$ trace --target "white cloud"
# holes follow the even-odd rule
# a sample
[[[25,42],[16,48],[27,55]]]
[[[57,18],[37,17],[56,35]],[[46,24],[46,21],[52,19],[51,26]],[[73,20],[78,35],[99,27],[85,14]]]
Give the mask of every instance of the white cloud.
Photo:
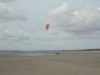
[[[6,21],[19,20],[26,20],[26,16],[20,11],[9,7],[3,3],[0,2],[0,21]]]
[[[69,12],[70,11],[69,6],[69,4],[67,3],[63,3],[62,6],[59,7],[50,12],[49,15],[55,16],[59,15],[58,16]]]
[[[7,5],[7,4],[3,2],[7,2],[16,1],[14,0],[0,0],[0,22],[12,21],[16,20],[20,21],[27,20],[27,18],[24,13],[20,10],[15,9],[8,6]],[[27,34],[24,30],[19,31],[21,30],[19,30],[15,32],[11,30],[7,30],[2,28],[3,27],[1,24],[0,28],[1,26],[0,33],[0,40],[1,44],[3,42],[9,43],[8,42],[10,43],[11,41],[12,43],[21,42],[28,40],[29,40],[29,38]]]
[[[20,30],[14,30],[8,29],[10,30],[4,29],[2,30],[0,30],[0,43],[1,45],[3,41],[3,43],[8,43],[9,45],[9,42],[12,46],[12,44],[17,45],[19,45],[23,43],[23,45],[28,43],[29,44],[34,43],[35,40],[35,42],[38,41],[45,41],[49,42],[47,41],[52,42],[53,40],[53,42],[58,40],[59,39],[58,36],[53,36],[49,34],[47,33],[49,32],[45,32],[45,33],[41,31],[37,32],[37,34],[38,35],[33,35],[36,34],[36,32],[28,31],[24,29]]]
[[[84,8],[79,10],[75,10],[69,7],[67,3],[62,4],[61,6],[50,12],[49,13],[50,19],[52,20],[50,20],[54,26],[55,27],[54,30],[60,31],[61,35],[62,35],[63,32],[65,34],[63,35],[67,37],[82,38],[99,38],[100,30],[100,8]]]
[[[14,44],[23,42],[28,41],[30,40],[29,36],[27,32],[23,30],[13,31],[15,30],[1,30],[0,33],[0,40],[1,42],[5,42],[8,43],[6,42],[13,43]]]

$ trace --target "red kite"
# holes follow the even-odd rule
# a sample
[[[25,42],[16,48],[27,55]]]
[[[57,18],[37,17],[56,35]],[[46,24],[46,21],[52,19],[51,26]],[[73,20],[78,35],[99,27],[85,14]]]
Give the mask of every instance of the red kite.
[[[47,25],[45,27],[47,31],[49,28],[49,24],[45,24]]]

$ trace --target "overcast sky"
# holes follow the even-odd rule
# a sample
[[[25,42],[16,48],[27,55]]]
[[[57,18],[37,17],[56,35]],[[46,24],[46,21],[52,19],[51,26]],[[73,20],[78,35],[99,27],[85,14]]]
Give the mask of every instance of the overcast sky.
[[[60,50],[77,49],[96,48],[100,48],[100,0],[0,0],[0,49],[13,50],[56,50]],[[50,25],[50,27],[48,31],[46,31],[44,25],[47,23],[51,24]]]

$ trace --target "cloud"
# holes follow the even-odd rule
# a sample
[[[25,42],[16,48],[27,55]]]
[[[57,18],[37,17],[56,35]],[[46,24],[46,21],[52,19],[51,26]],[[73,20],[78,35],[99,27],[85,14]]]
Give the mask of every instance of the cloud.
[[[0,2],[11,2],[15,0],[13,0],[0,0]]]
[[[55,16],[59,16],[66,13],[70,11],[70,9],[68,8],[70,8],[68,3],[63,3],[62,6],[59,7],[50,12],[49,15]]]
[[[57,41],[59,40],[58,35],[56,36],[50,34],[52,33],[46,33],[40,32],[37,34],[43,34],[41,35],[37,35],[33,36],[34,39],[38,41],[44,41],[49,42],[47,41],[51,42],[54,41],[52,42]]]
[[[26,20],[27,19],[25,15],[23,14],[25,13],[23,13],[19,10],[14,9],[9,7],[3,3],[0,2],[0,21],[6,21],[19,20]]]
[[[0,44],[4,43],[8,43],[9,45],[9,42],[12,46],[12,44],[16,45],[25,44],[30,44],[34,43],[35,40],[35,42],[38,41],[36,42],[40,41],[44,41],[47,42],[45,41],[49,42],[47,41],[51,42],[53,41],[53,42],[58,40],[59,39],[57,34],[57,36],[50,35],[52,34],[50,33],[41,31],[37,32],[33,32],[32,30],[22,29],[15,30],[11,29],[6,29],[2,28],[4,29],[0,29]],[[35,35],[36,34],[38,35]]]
[[[7,22],[12,21],[10,22],[15,21],[26,21],[27,19],[27,18],[24,13],[20,10],[9,7],[6,3],[3,2],[7,2],[16,1],[14,0],[0,0],[0,22],[2,23],[3,22]],[[24,30],[24,29],[16,31],[14,31],[10,29],[5,29],[4,30],[3,25],[0,26],[1,27],[0,32],[0,42],[1,44],[0,45],[4,44],[2,43],[6,43],[10,44],[8,43],[14,44],[18,43],[18,44],[29,41],[30,40],[28,35]]]
[[[100,38],[99,33],[100,35],[100,8],[91,8],[93,7],[89,8],[85,8],[77,10],[76,10],[72,8],[69,7],[71,6],[66,3],[63,4],[59,7],[49,12],[50,21],[54,27],[53,29],[59,31],[61,32],[59,33],[63,36],[64,35],[65,37],[69,37],[72,38],[70,37],[77,38]],[[61,34],[64,33],[63,35]]]
[[[14,31],[10,30],[3,30],[1,31],[0,32],[0,41],[2,42],[4,42],[8,43],[6,42],[13,43],[14,44],[19,43],[19,44],[23,42],[28,41],[30,40],[29,36],[27,32],[23,30]]]

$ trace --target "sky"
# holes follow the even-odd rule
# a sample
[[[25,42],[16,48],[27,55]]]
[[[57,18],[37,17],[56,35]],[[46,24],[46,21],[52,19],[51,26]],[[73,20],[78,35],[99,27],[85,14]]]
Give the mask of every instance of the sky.
[[[62,50],[81,49],[85,49],[100,48],[100,35],[99,37],[100,31],[100,0],[0,0],[0,49],[3,50]],[[49,29],[47,32],[45,29],[45,24],[46,24],[49,23],[50,25]]]

